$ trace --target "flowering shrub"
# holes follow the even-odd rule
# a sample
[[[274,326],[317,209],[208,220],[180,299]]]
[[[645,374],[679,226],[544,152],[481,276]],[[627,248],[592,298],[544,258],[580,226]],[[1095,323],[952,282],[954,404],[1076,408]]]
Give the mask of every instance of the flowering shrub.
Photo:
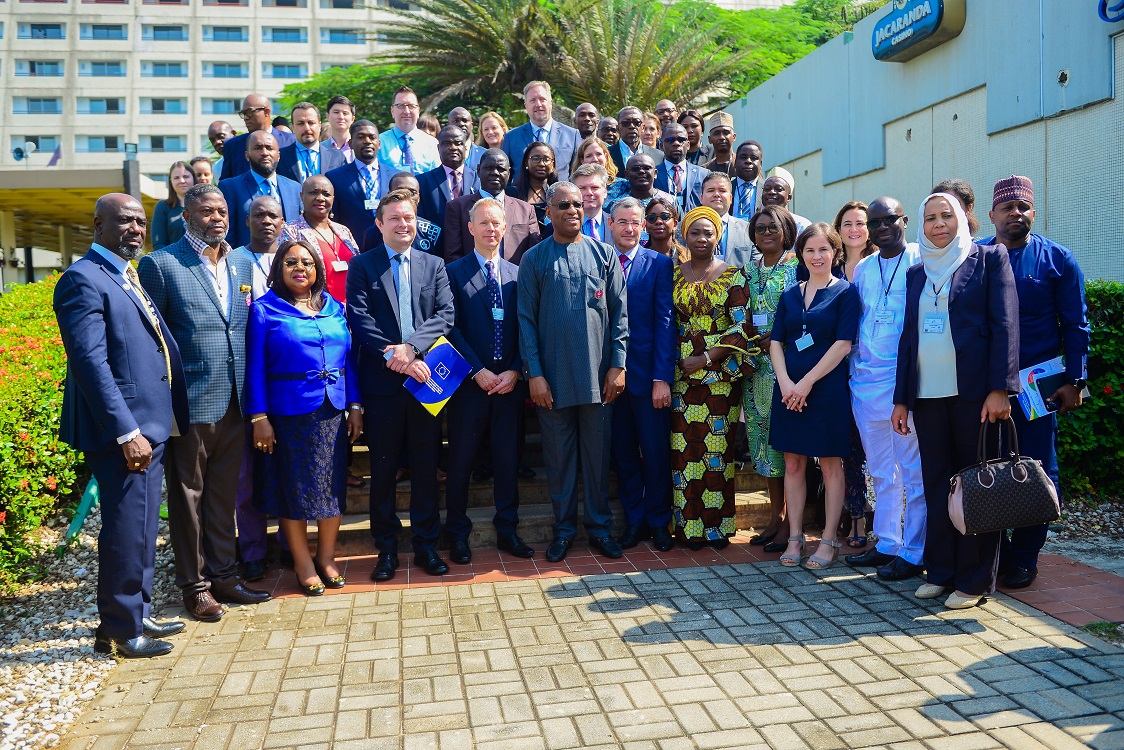
[[[33,534],[55,509],[59,500],[75,490],[79,454],[58,439],[58,434],[66,359],[52,305],[52,298],[58,275],[53,275],[45,281],[28,285],[14,285],[0,299],[0,593],[10,592],[20,580],[28,576],[27,564],[40,551]]]

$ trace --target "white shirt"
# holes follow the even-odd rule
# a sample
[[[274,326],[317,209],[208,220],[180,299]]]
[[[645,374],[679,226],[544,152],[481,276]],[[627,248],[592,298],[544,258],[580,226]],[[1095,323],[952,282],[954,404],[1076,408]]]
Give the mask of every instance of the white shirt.
[[[877,252],[863,259],[856,265],[853,282],[860,294],[862,306],[858,338],[850,358],[852,405],[856,420],[862,422],[889,420],[893,409],[898,343],[903,329],[906,303],[906,279],[908,267],[920,262],[919,247],[911,242],[897,258],[885,260]]]
[[[252,271],[251,293],[252,299],[256,301],[269,290],[268,279],[275,254],[269,253],[257,254],[248,246],[241,247],[254,259]]]

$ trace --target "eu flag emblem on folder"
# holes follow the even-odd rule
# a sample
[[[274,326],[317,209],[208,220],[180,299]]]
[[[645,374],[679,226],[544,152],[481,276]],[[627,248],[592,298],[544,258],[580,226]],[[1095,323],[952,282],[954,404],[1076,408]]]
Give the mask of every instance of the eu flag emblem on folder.
[[[438,338],[431,348],[426,352],[424,360],[431,371],[431,376],[425,383],[420,383],[411,377],[406,378],[404,385],[414,396],[425,409],[435,416],[440,412],[455,391],[470,372],[471,366],[443,335]]]

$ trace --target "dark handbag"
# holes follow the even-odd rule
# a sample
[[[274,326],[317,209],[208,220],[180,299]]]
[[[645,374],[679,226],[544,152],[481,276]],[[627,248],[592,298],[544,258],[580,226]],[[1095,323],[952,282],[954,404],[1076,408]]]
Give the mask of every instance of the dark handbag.
[[[1014,421],[1009,418],[1006,422],[1011,451],[1006,457],[1001,456],[988,460],[985,456],[985,438],[988,422],[981,424],[977,455],[979,463],[964,469],[952,477],[948,505],[950,519],[960,533],[970,535],[1049,523],[1060,517],[1060,506],[1056,489],[1039,461],[1020,454]]]

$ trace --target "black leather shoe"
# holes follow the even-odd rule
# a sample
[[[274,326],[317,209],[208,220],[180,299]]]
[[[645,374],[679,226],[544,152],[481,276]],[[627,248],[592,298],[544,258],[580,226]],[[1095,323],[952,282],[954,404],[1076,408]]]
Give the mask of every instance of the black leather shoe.
[[[650,527],[646,524],[642,524],[635,526],[627,526],[624,532],[617,541],[622,549],[630,549],[636,547],[641,541],[652,538],[652,533]]]
[[[536,472],[532,469],[522,464],[517,468],[517,477],[520,479],[532,479],[537,476]]]
[[[623,554],[622,545],[610,536],[603,537],[590,537],[589,542],[590,546],[597,550],[604,556],[611,559],[616,559],[622,556]]]
[[[458,540],[453,543],[450,552],[450,558],[455,564],[465,565],[471,563],[472,555],[471,548],[466,540]]]
[[[212,582],[210,591],[217,601],[225,603],[240,604],[257,604],[269,601],[272,597],[268,592],[255,590],[247,588],[242,581],[236,579],[232,581],[222,583]]]
[[[186,625],[181,621],[171,621],[163,623],[158,623],[154,620],[149,618],[143,618],[142,623],[143,635],[152,638],[165,638],[182,632]]]
[[[428,575],[439,576],[449,572],[449,567],[434,549],[430,548],[416,551],[413,563],[415,567],[423,569]]]
[[[258,581],[264,578],[266,570],[266,561],[263,559],[244,562],[242,566],[242,576],[245,581],[249,582]]]
[[[535,550],[524,543],[514,532],[513,534],[499,535],[497,537],[496,545],[499,550],[507,552],[518,558],[529,558],[533,557]]]
[[[1001,579],[1001,585],[1005,588],[1016,589],[1028,587],[1035,580],[1037,573],[1036,569],[1030,570],[1013,566]]]
[[[775,553],[784,552],[787,548],[787,541],[771,541],[765,543],[762,548],[763,552],[771,554]]]
[[[923,572],[924,566],[913,564],[900,557],[894,557],[890,562],[878,569],[877,574],[880,579],[891,581],[903,580],[918,575]]]
[[[144,635],[135,638],[124,640],[113,639],[107,636],[95,635],[94,650],[99,653],[110,654],[124,658],[148,658],[165,655],[173,651],[173,644]]]
[[[652,529],[652,540],[654,548],[659,551],[664,552],[671,550],[675,545],[674,540],[669,530],[665,527],[661,528]]]
[[[393,579],[399,566],[399,559],[397,554],[391,553],[379,553],[377,560],[376,565],[371,575],[372,580],[378,582],[387,581]]]
[[[896,558],[895,556],[880,552],[875,547],[865,552],[858,554],[847,555],[844,559],[849,565],[863,567],[882,567],[887,565]]]
[[[546,550],[546,559],[550,562],[560,562],[565,558],[568,551],[573,544],[572,540],[559,538],[555,537]]]

